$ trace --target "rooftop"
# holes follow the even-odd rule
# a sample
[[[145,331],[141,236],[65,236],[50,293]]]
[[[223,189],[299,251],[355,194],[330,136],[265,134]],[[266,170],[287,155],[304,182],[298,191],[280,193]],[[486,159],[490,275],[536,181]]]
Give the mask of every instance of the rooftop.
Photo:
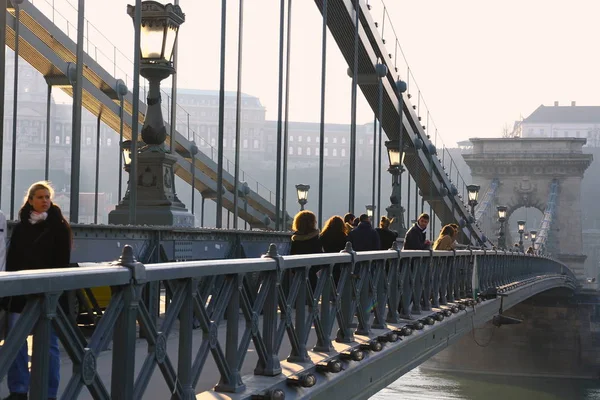
[[[523,120],[523,123],[600,123],[600,106],[560,106],[556,105],[552,106],[548,106],[540,105],[533,113]]]

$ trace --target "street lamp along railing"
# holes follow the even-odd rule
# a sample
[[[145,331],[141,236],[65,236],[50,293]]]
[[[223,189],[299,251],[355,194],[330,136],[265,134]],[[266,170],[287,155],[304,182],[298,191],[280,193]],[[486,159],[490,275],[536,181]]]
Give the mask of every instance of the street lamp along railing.
[[[372,218],[375,212],[376,208],[376,206],[374,205],[366,205],[366,214],[369,218],[373,219]]]
[[[404,209],[401,204],[402,195],[401,192],[401,176],[404,171],[404,164],[406,152],[400,140],[394,139],[395,140],[386,141],[385,144],[387,150],[389,163],[388,171],[392,176],[392,190],[390,198],[391,205],[386,208],[388,218],[392,221],[390,227],[391,229],[397,231],[400,238],[405,236],[406,228],[404,221]]]
[[[143,144],[133,153],[138,144],[130,141],[121,145],[127,172],[135,162],[136,178],[129,182],[135,184],[135,192],[136,223],[146,225],[168,225],[182,227],[194,227],[194,217],[176,196],[174,177],[174,166],[178,159],[165,147],[167,133],[161,107],[160,82],[176,72],[171,61],[180,26],[185,20],[185,16],[178,5],[160,3],[156,1],[142,1],[141,6],[141,26],[133,28],[140,29],[140,55],[139,74],[148,80],[149,86],[146,102],[147,108],[141,133]],[[129,196],[126,195],[109,215],[109,224],[127,224],[131,221],[128,216],[130,207]],[[135,23],[136,7],[128,4],[127,11]]]
[[[175,72],[172,62],[173,49],[177,38],[180,25],[185,21],[185,15],[179,5],[167,4],[162,4],[156,1],[143,1],[141,5],[142,9],[140,48],[140,74],[149,81],[149,89],[147,97],[147,103],[148,107],[142,130],[142,141],[151,147],[143,150],[164,151],[164,145],[167,135],[161,108],[160,82]],[[127,5],[127,13],[135,20],[135,6]]]
[[[294,187],[296,187],[298,203],[300,204],[301,208],[300,210],[303,211],[304,207],[307,203],[308,199],[308,192],[310,188],[310,185],[300,184],[298,184]]]
[[[498,247],[501,249],[506,249],[506,239],[504,229],[504,225],[506,221],[507,210],[507,206],[497,206],[498,220],[500,224],[500,229],[498,235]]]
[[[524,250],[523,243],[523,235],[525,231],[526,223],[526,221],[522,220],[520,220],[516,223],[518,223],[519,243],[519,247],[520,251],[523,251]]]
[[[475,216],[475,207],[477,206],[478,202],[478,195],[480,190],[480,186],[472,184],[467,186],[468,196],[468,204],[471,208],[471,213],[474,218]]]
[[[535,230],[531,230],[530,233],[531,245],[535,252],[535,242],[537,238],[537,231]]]

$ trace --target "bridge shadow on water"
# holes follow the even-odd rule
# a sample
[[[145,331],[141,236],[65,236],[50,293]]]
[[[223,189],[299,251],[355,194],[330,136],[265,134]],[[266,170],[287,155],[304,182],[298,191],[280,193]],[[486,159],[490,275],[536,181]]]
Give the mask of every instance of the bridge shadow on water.
[[[425,367],[417,367],[380,392],[370,398],[374,400],[408,399],[473,400],[527,400],[593,400],[600,399],[600,381],[544,377],[508,376],[485,374],[474,374],[432,370]]]

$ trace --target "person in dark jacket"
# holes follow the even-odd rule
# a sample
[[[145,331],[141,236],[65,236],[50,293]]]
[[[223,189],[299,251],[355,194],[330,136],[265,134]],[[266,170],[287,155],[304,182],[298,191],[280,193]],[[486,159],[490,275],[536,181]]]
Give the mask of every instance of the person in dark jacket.
[[[316,218],[315,214],[307,210],[305,210],[300,212],[295,216],[292,227],[293,232],[290,255],[320,253],[324,252],[322,246],[319,236],[319,231],[317,228]]]
[[[19,212],[20,222],[14,227],[11,237],[7,255],[6,271],[18,271],[67,267],[70,261],[71,243],[72,238],[70,227],[58,206],[52,203],[53,190],[49,182],[41,181],[33,184],[28,190],[24,203]],[[30,376],[28,364],[29,360],[27,343],[24,343],[11,366],[8,372],[8,384],[10,395],[4,400],[16,400],[27,399],[27,394],[29,390]],[[58,341],[56,333],[52,330],[50,336],[50,348],[48,394],[48,399],[56,399],[60,377],[60,363]],[[12,328],[16,323],[27,302],[27,296],[16,296],[8,299],[9,327]]]
[[[370,220],[367,214],[360,214],[358,226],[351,231],[348,236],[354,251],[367,251],[380,250],[380,241],[379,236],[376,231],[372,228]]]
[[[319,231],[317,227],[316,215],[307,209],[298,213],[295,217],[292,226],[294,233],[291,238],[292,242],[291,244],[290,255],[322,253],[323,249],[319,235]],[[318,266],[312,266],[309,271],[309,280],[312,288],[316,288],[317,278],[318,280],[317,273],[321,268]]]
[[[430,219],[428,214],[424,213],[419,216],[417,221],[407,232],[405,238],[403,249],[406,250],[427,250],[431,244],[429,240],[426,240],[425,230],[427,227]]]
[[[340,216],[333,216],[327,220],[323,229],[320,235],[320,239],[324,252],[329,253],[336,253],[345,249],[346,242],[348,241],[347,232],[347,228],[343,220]]]
[[[391,220],[384,216],[382,216],[380,221],[379,228],[375,228],[379,236],[381,246],[380,250],[389,250],[398,237],[398,233],[394,231],[389,229],[390,224],[392,223],[393,219]]]
[[[334,216],[327,220],[320,236],[321,243],[323,247],[324,252],[329,253],[336,253],[344,250],[348,239],[347,233],[349,232],[346,224],[340,216]],[[337,285],[340,275],[340,265],[336,264],[333,268],[333,273],[334,281]]]

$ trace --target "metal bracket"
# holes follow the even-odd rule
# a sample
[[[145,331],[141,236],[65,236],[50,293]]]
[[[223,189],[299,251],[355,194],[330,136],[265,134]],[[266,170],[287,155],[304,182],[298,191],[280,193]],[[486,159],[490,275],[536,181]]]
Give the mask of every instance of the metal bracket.
[[[144,265],[136,260],[133,252],[133,248],[129,245],[125,245],[123,248],[122,253],[118,261],[113,262],[113,265],[127,267],[132,273],[132,278],[134,282],[138,284],[146,282],[147,279],[146,274],[146,269]]]

